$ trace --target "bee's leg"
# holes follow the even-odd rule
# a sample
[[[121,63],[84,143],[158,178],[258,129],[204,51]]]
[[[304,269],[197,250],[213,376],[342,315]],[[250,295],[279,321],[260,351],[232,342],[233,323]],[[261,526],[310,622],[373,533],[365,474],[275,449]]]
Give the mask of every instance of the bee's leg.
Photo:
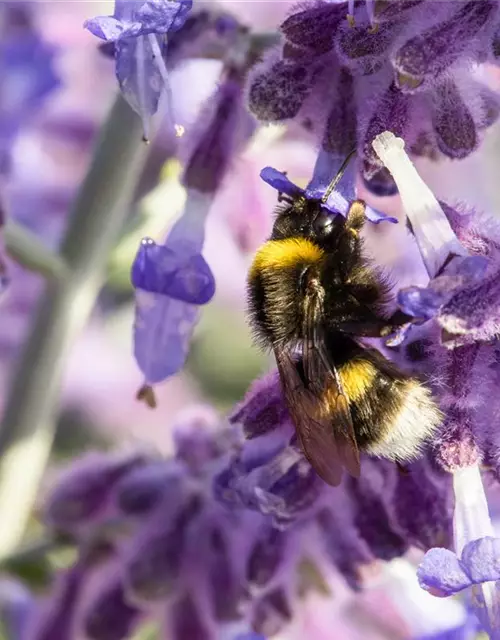
[[[366,206],[364,200],[354,200],[350,205],[346,218],[346,224],[347,228],[356,234],[361,230],[364,224],[365,220],[365,214]]]

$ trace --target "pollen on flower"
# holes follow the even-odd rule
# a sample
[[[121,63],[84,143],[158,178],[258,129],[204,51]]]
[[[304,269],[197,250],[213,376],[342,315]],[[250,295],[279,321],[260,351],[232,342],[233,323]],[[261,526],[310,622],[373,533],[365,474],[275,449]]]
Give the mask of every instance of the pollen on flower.
[[[438,273],[450,255],[467,255],[466,251],[458,240],[449,223],[438,201],[419,175],[404,149],[405,145],[403,140],[386,131],[378,135],[372,143],[373,148],[380,159],[392,175],[399,190],[405,211],[410,221],[426,267],[428,272],[431,277]]]
[[[180,138],[181,137],[183,136],[185,132],[185,128],[183,125],[179,124],[175,124],[174,126],[176,137]]]

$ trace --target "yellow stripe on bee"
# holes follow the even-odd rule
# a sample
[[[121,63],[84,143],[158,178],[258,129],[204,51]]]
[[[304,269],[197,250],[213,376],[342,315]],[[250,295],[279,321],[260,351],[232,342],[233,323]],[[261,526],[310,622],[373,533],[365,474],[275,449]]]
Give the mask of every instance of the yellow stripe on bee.
[[[323,250],[312,242],[304,238],[287,238],[282,240],[271,240],[266,242],[259,250],[256,254],[249,272],[251,278],[257,275],[260,271],[268,269],[284,268],[296,265],[298,263],[312,263],[320,261],[324,255]]]
[[[339,370],[339,375],[348,401],[356,402],[363,397],[375,380],[377,373],[376,367],[370,362],[366,360],[357,360],[355,359],[342,366]]]

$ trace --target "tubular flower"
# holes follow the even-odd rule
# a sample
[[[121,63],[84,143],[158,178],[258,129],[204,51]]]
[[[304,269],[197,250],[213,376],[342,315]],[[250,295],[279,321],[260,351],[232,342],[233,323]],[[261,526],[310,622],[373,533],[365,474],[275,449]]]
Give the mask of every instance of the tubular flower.
[[[372,140],[386,129],[404,138],[412,152],[435,158],[442,155],[452,158],[464,158],[478,147],[482,129],[495,119],[497,98],[489,94],[486,87],[478,87],[470,72],[471,63],[494,62],[493,48],[500,18],[498,1],[436,2],[424,0],[393,0],[388,2],[315,2],[297,8],[280,26],[283,39],[281,48],[270,53],[253,72],[249,84],[249,105],[255,115],[264,122],[295,119],[312,129],[323,149],[341,156],[354,147],[358,149],[362,174],[369,187],[380,195],[393,193],[394,183],[371,147]],[[486,97],[476,101],[476,89]]]
[[[184,24],[192,5],[192,0],[160,0],[142,1],[116,0],[114,15],[97,17],[86,21],[84,26],[92,33],[103,40],[114,44],[114,52],[116,63],[116,75],[123,95],[135,111],[142,117],[145,141],[149,139],[149,118],[156,113],[162,92],[166,91],[170,107],[170,87],[167,68],[163,58],[163,51],[168,34],[179,30]]]
[[[403,309],[424,321],[423,332],[427,329],[432,347],[427,352],[427,372],[433,371],[436,389],[445,417],[442,427],[434,442],[435,458],[453,477],[455,508],[453,519],[455,555],[449,550],[433,549],[428,552],[420,569],[421,582],[429,589],[436,587],[443,596],[476,584],[470,591],[471,605],[482,624],[494,638],[499,636],[498,598],[492,581],[481,568],[492,564],[487,552],[494,553],[493,531],[479,466],[480,460],[496,460],[495,442],[490,431],[484,427],[485,416],[481,405],[494,404],[490,415],[495,415],[497,404],[490,394],[491,385],[495,382],[492,366],[495,356],[496,331],[492,331],[485,342],[473,319],[483,312],[483,299],[487,322],[495,323],[496,305],[486,293],[495,265],[496,246],[495,223],[485,224],[483,228],[494,231],[486,235],[471,212],[462,218],[450,207],[431,201],[425,194],[416,209],[406,205],[410,192],[418,197],[422,183],[404,154],[402,142],[385,132],[374,143],[375,149],[393,175],[400,191],[418,241],[431,278],[428,288],[411,288],[400,292],[398,299]],[[461,323],[450,321],[449,309],[466,308],[472,320]],[[476,288],[484,293],[476,303],[479,309],[467,302]],[[436,321],[442,331],[436,333]]]
[[[206,219],[215,196],[236,154],[254,132],[254,121],[244,108],[241,71],[232,67],[224,70],[221,84],[199,117],[198,122],[188,136],[188,157],[182,182],[187,189],[187,199],[183,214],[171,229],[162,245],[158,245],[149,238],[143,240],[132,268],[132,283],[136,291],[136,319],[134,329],[134,348],[136,360],[145,378],[145,384],[138,394],[153,407],[155,403],[151,387],[181,370],[187,356],[192,335],[199,316],[199,306],[209,302],[215,293],[215,283],[211,270],[201,254],[203,249]]]

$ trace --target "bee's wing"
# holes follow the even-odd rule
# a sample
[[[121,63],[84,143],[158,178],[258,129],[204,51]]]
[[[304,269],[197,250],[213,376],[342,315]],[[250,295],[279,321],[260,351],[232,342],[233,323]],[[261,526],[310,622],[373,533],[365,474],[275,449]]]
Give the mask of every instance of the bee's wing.
[[[320,295],[313,295],[308,296],[305,309],[303,354],[304,370],[306,378],[313,393],[323,399],[325,394],[328,390],[332,407],[331,415],[334,415],[333,426],[330,421],[330,431],[335,439],[341,463],[352,476],[359,477],[360,471],[360,460],[352,418],[347,399],[342,387],[340,376],[325,347],[325,342],[320,321],[322,316]]]
[[[320,477],[329,484],[335,486],[340,484],[342,477],[342,468],[338,449],[331,422],[331,417],[325,416],[318,416],[317,399],[313,393],[304,386],[296,367],[295,363],[287,352],[283,350],[275,349],[275,355],[286,401],[302,448],[307,458]]]
[[[275,353],[287,403],[300,441],[306,456],[319,475],[329,484],[338,485],[341,480],[343,466],[353,476],[358,477],[360,470],[359,453],[355,439],[352,418],[346,397],[343,392],[340,378],[324,347],[324,343],[319,323],[321,316],[321,302],[319,296],[313,294],[307,296],[305,303],[303,354],[304,375],[307,383],[307,388],[302,380],[293,361],[285,351],[276,349]],[[325,394],[328,393],[331,412],[324,411]]]

